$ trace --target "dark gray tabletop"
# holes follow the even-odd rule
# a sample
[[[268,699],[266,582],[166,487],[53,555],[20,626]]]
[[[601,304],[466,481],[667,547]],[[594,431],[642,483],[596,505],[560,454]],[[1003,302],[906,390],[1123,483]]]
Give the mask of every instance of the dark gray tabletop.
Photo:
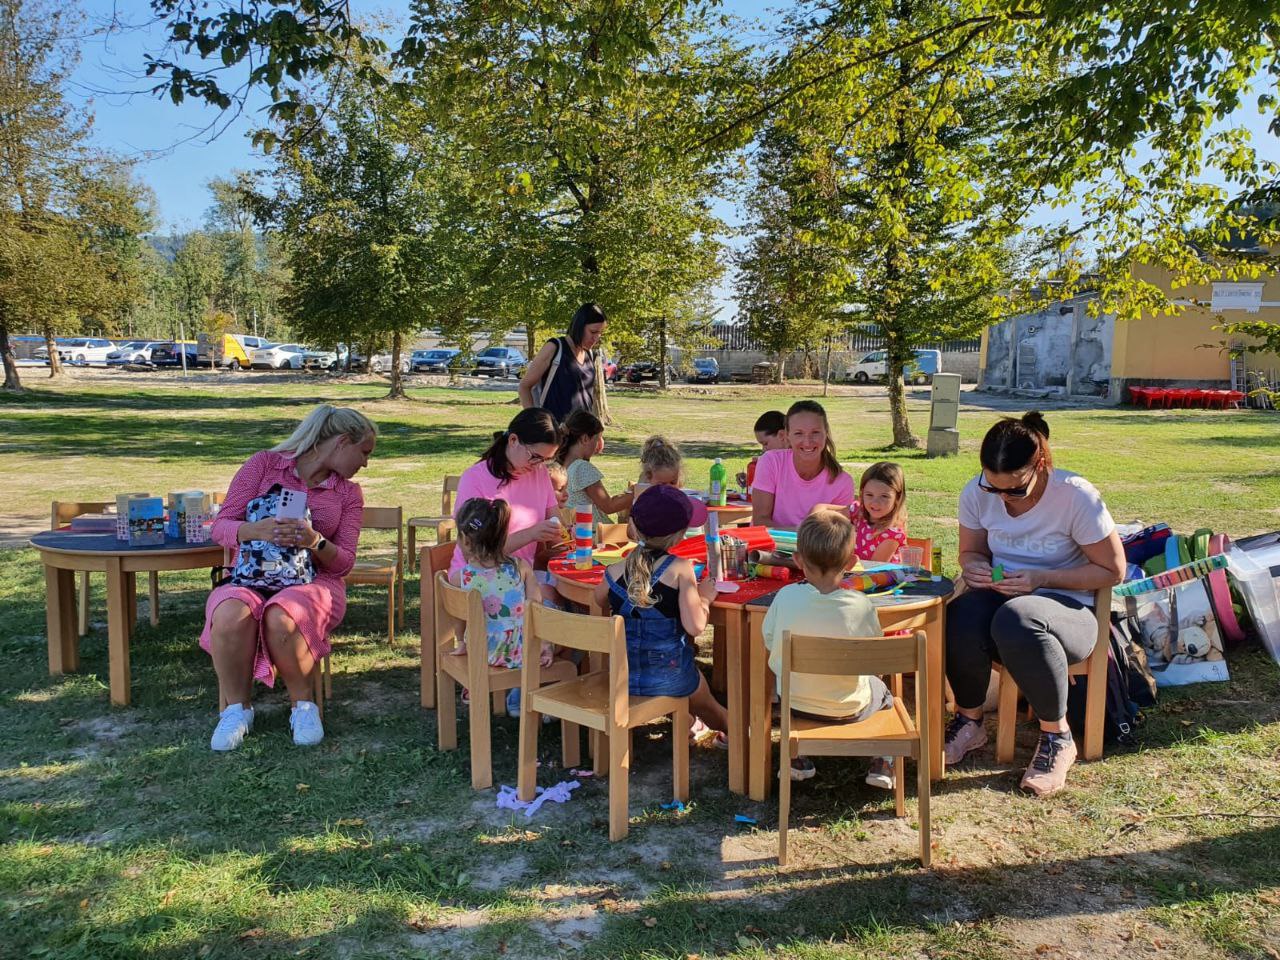
[[[892,606],[898,604],[905,604],[931,598],[947,598],[955,591],[954,581],[943,576],[940,580],[921,580],[903,584],[898,591],[885,591],[868,595],[875,606]],[[753,609],[768,608],[777,595],[776,591],[751,601],[745,605]]]
[[[34,535],[30,541],[32,546],[78,553],[122,554],[137,553],[167,553],[205,551],[212,549],[221,549],[220,545],[212,541],[200,544],[191,544],[182,539],[166,537],[163,544],[133,546],[127,541],[118,540],[113,533],[77,533],[66,531],[46,531]]]

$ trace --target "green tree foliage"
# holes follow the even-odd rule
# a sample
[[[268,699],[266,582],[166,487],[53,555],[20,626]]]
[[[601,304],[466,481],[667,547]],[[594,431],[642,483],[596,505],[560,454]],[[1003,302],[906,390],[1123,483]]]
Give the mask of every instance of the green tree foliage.
[[[945,59],[948,49],[915,40],[922,32],[954,22],[967,10],[967,0],[868,0],[856,8],[844,7],[821,22],[823,45],[815,50],[808,34],[825,5],[816,3],[796,13],[797,33],[794,77],[804,77],[804,91],[779,107],[764,138],[762,172],[768,203],[760,234],[749,252],[747,280],[773,294],[784,312],[772,314],[765,300],[763,324],[791,348],[803,344],[807,324],[823,335],[839,322],[876,326],[884,339],[894,445],[918,446],[907,416],[902,374],[917,346],[948,337],[968,335],[1001,315],[997,291],[1008,282],[1008,244],[1033,193],[1017,160],[1028,146],[1005,120],[1036,79],[1015,48],[991,33]],[[892,56],[873,55],[885,47],[899,50]]]
[[[86,326],[110,333],[143,293],[138,236],[149,224],[149,214],[144,197],[124,166],[86,146],[90,117],[74,113],[63,99],[63,90],[77,57],[76,36],[81,21],[73,9],[36,0],[0,0],[0,343],[7,389],[22,388],[9,345],[9,333],[30,330],[42,333],[49,344],[51,377],[60,371],[53,339],[59,333]]]
[[[483,294],[489,246],[475,224],[467,182],[450,159],[449,151],[419,124],[406,122],[403,103],[383,85],[373,90],[342,86],[331,121],[309,138],[290,138],[292,145],[278,152],[271,194],[258,200],[259,217],[278,231],[292,275],[284,305],[296,329],[325,343],[389,344],[392,352],[392,396],[404,396],[398,363],[405,338],[428,326],[460,335],[473,301]]]
[[[496,309],[536,330],[561,330],[579,302],[597,301],[607,310],[615,343],[639,356],[651,352],[660,326],[667,330],[687,316],[686,306],[697,300],[723,269],[713,237],[723,228],[707,204],[726,176],[723,162],[734,143],[723,139],[695,147],[708,131],[723,123],[740,95],[743,57],[714,33],[725,24],[710,16],[711,3],[599,0],[567,6],[505,2],[482,4],[458,1],[416,4],[413,28],[401,54],[413,71],[407,88],[433,126],[448,133],[471,180],[487,197],[502,256],[492,272]]]

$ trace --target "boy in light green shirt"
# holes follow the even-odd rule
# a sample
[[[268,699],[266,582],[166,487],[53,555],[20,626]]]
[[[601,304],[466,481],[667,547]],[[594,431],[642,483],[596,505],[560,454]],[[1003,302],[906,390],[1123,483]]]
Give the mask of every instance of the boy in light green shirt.
[[[796,558],[808,582],[788,585],[776,594],[763,623],[763,638],[769,655],[768,662],[781,690],[782,633],[835,638],[863,638],[883,635],[874,606],[862,592],[841,588],[841,580],[854,551],[855,534],[847,515],[822,509],[806,518],[798,529]],[[892,706],[893,698],[884,683],[876,676],[847,677],[796,673],[791,676],[791,704],[793,711],[818,717],[852,721],[865,720],[877,711]],[[891,765],[878,758],[866,780],[871,785],[893,788]],[[811,760],[801,757],[791,761],[792,780],[807,780],[816,774]]]

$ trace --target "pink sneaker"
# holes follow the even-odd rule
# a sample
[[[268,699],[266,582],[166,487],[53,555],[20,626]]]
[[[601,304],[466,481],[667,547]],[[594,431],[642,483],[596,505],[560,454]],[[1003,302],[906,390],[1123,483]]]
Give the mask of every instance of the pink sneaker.
[[[944,739],[944,750],[945,762],[947,766],[958,764],[969,754],[985,746],[988,738],[984,724],[981,720],[974,720],[956,713],[946,727]]]
[[[1078,754],[1074,739],[1067,739],[1042,731],[1037,746],[1034,756],[1021,781],[1021,787],[1040,797],[1048,796],[1061,790],[1065,785],[1067,774]]]

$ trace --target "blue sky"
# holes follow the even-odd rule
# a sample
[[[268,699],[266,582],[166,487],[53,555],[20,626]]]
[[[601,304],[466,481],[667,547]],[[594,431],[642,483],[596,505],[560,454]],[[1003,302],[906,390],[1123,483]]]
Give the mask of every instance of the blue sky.
[[[94,139],[99,145],[129,156],[142,157],[136,175],[154,190],[162,232],[187,230],[201,226],[209,201],[207,182],[236,170],[263,166],[262,156],[249,142],[248,133],[261,123],[265,97],[252,98],[245,112],[236,118],[222,115],[215,109],[193,100],[177,106],[148,92],[154,82],[143,76],[145,53],[159,50],[164,32],[147,24],[150,8],[141,0],[83,0],[90,27],[112,20],[123,21],[124,29],[86,39],[81,48],[81,63],[73,78],[72,101],[90,106],[95,116]],[[1269,141],[1270,156],[1280,155],[1280,145],[1266,133],[1266,122],[1251,105],[1240,110],[1237,120],[1251,129],[1256,145]],[[358,1],[352,4],[357,16],[374,15],[405,17],[409,0],[372,3]],[[773,19],[764,0],[725,0],[723,8],[746,18]],[[715,295],[725,320],[734,314],[730,276],[726,275]],[[738,222],[740,212],[730,204],[720,203],[716,211],[730,224]],[[1034,220],[1062,220],[1070,211],[1037,211]]]

